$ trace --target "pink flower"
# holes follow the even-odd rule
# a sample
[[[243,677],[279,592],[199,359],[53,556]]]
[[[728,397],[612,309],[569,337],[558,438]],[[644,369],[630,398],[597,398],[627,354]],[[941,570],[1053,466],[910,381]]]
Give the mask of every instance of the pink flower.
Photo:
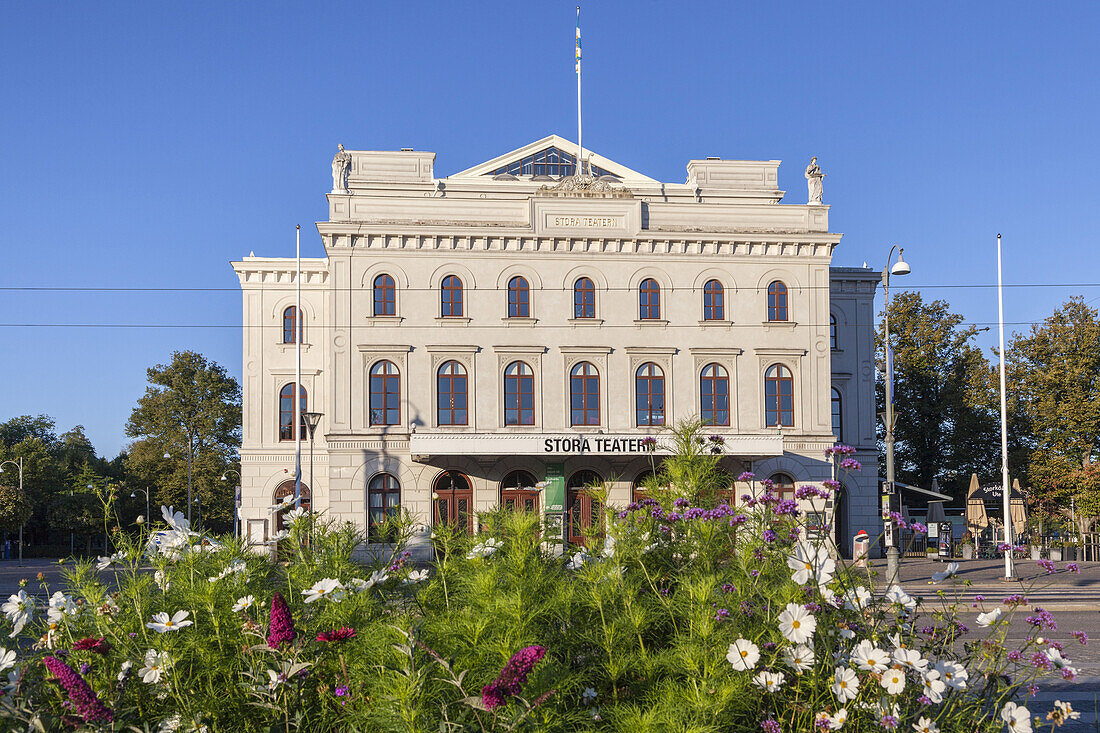
[[[502,670],[495,681],[484,687],[482,699],[486,707],[491,710],[504,704],[508,698],[520,694],[522,685],[527,681],[528,675],[534,667],[545,655],[547,649],[538,645],[532,645],[517,651]]]
[[[78,640],[73,645],[73,651],[78,651],[85,650],[102,655],[106,655],[110,651],[111,645],[105,640],[105,636],[97,639],[88,637]]]
[[[43,662],[47,668],[58,680],[67,693],[73,710],[86,722],[106,721],[110,723],[113,719],[113,713],[97,697],[87,682],[77,672],[62,661],[52,656],[44,658]]]
[[[318,633],[316,639],[323,642],[342,642],[356,637],[356,631],[349,627],[343,627],[331,631]]]
[[[296,635],[293,619],[288,606],[281,593],[276,591],[272,599],[267,640],[269,647],[277,650],[284,642],[293,643]]]

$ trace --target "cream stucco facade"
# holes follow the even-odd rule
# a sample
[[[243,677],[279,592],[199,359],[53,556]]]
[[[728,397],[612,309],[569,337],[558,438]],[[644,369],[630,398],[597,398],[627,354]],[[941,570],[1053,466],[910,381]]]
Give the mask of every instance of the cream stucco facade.
[[[425,539],[432,524],[463,500],[470,515],[501,502],[501,480],[515,470],[526,471],[522,484],[560,476],[566,485],[586,470],[609,482],[611,504],[628,504],[635,479],[651,466],[639,439],[667,434],[667,427],[707,410],[717,424],[706,430],[724,438],[725,465],[733,476],[750,469],[762,478],[782,473],[799,485],[830,478],[824,450],[835,443],[835,423],[865,469],[848,480],[835,523],[844,548],[854,530],[873,526],[877,513],[873,329],[873,302],[877,272],[830,266],[841,235],[829,231],[827,205],[782,204],[777,161],[692,160],[685,183],[661,183],[586,150],[595,178],[574,179],[571,168],[549,167],[548,159],[572,162],[576,144],[553,135],[445,179],[434,177],[434,153],[351,151],[345,190],[328,194],[329,218],[316,226],[327,256],[302,260],[302,381],[309,409],[324,413],[316,436],[312,507],[367,527],[370,486],[419,517]],[[296,378],[293,327],[284,335],[284,315],[295,302],[295,259],[251,256],[232,263],[243,290],[243,372],[242,515],[244,531],[258,541],[275,530],[267,510],[280,486],[293,477],[295,441],[288,438],[282,390]],[[702,379],[709,366],[728,383],[728,418]],[[779,375],[791,401],[768,412],[767,381]],[[769,312],[769,286],[779,281],[786,289],[786,313]],[[647,381],[639,420],[638,376],[643,368],[661,382]],[[448,375],[465,373],[465,400],[454,396],[464,385]],[[305,482],[309,483],[308,444],[304,447]]]

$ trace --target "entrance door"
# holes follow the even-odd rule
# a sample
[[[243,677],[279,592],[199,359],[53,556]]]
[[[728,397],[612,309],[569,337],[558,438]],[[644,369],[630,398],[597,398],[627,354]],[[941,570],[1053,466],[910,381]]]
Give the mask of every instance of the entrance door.
[[[538,511],[539,505],[539,490],[535,487],[536,481],[533,475],[526,471],[512,471],[505,476],[501,483],[501,503],[504,507],[516,510],[520,510],[534,513]]]
[[[569,521],[568,536],[569,544],[582,545],[585,539],[584,530],[595,525],[598,532],[602,517],[602,509],[599,500],[587,493],[586,489],[603,483],[601,477],[593,471],[579,471],[570,476],[567,486],[567,497]]]
[[[295,480],[290,480],[284,482],[277,487],[273,495],[273,504],[278,504],[295,494]],[[306,510],[310,510],[311,506],[311,493],[309,488],[305,483],[301,483],[300,493],[301,499],[301,507]],[[277,513],[275,524],[275,532],[282,531],[285,527],[283,516],[285,512],[290,511],[293,507],[293,503],[287,508]]]
[[[469,480],[461,473],[454,471],[446,471],[437,478],[433,486],[433,520],[435,525],[454,525],[466,532],[472,532],[472,490]]]

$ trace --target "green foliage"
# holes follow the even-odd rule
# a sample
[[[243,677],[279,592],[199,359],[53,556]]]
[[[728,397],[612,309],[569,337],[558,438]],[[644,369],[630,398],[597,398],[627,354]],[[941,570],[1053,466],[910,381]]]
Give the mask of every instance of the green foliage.
[[[15,532],[31,517],[32,511],[31,505],[25,494],[19,490],[15,485],[0,486],[0,531]]]

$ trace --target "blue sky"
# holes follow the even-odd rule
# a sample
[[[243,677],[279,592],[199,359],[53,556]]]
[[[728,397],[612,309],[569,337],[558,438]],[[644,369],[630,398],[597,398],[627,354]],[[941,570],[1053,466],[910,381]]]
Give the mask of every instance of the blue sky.
[[[226,288],[222,291],[78,292],[0,290],[1,420],[23,413],[49,413],[63,429],[83,423],[100,453],[112,457],[124,443],[123,425],[145,386],[145,369],[180,349],[196,349],[240,376],[240,295],[227,261],[246,255],[293,255],[294,224],[303,224],[303,255],[323,255],[313,222],[323,219],[335,143],[354,149],[414,148],[435,151],[437,176],[456,172],[553,132],[576,138],[573,42],[576,2],[468,3],[126,3],[8,4],[1,10],[0,141],[0,287],[151,288]],[[1073,293],[1100,301],[1095,235],[1100,223],[1096,28],[1100,9],[1095,3],[712,3],[588,2],[583,7],[585,144],[600,153],[660,180],[682,181],[691,158],[782,159],[780,183],[793,203],[806,201],[802,170],[811,155],[820,156],[833,231],[845,233],[834,262],[880,268],[892,243],[903,245],[914,272],[906,281],[979,323],[996,322],[996,290],[958,286],[995,283],[995,233],[1004,233],[1006,284],[1059,284],[1006,290],[1006,321],[1039,321]],[[110,324],[109,328],[11,326],[25,324]],[[121,329],[113,324],[175,326]],[[995,327],[982,342],[995,344]]]

